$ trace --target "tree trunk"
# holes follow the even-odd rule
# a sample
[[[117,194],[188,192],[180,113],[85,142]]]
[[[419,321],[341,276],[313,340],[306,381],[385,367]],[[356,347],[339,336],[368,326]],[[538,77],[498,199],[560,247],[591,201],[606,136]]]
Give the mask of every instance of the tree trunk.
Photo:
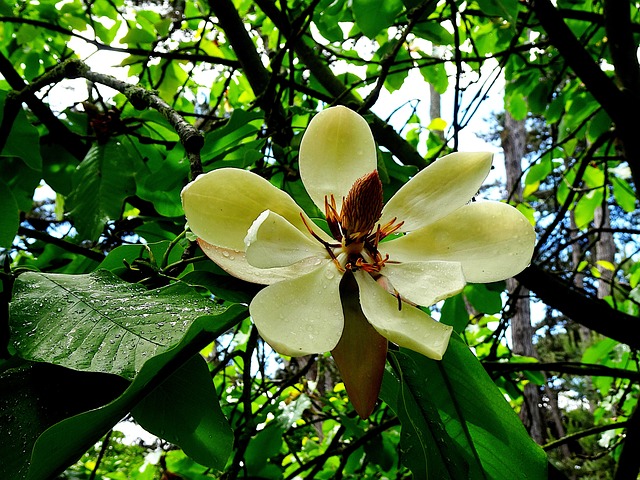
[[[597,261],[605,261],[612,265],[614,261],[615,247],[612,231],[605,231],[611,228],[608,204],[603,203],[594,211],[594,224],[597,231],[598,238],[595,246],[596,258]],[[598,298],[603,298],[612,294],[612,287],[613,271],[605,265],[599,264],[597,267],[601,275],[598,284]],[[598,231],[600,229],[604,229],[604,231]]]
[[[502,145],[504,153],[507,182],[507,198],[521,202],[522,198],[522,189],[521,185],[522,169],[521,162],[525,152],[526,136],[524,121],[516,120],[506,111],[504,129],[501,136]],[[533,345],[533,329],[531,325],[529,291],[519,285],[515,279],[511,278],[506,280],[510,297],[517,296],[511,303],[511,323],[512,349],[515,354],[533,357],[538,357]],[[539,387],[529,382],[524,388],[524,401],[520,414],[521,419],[533,439],[540,444],[544,442],[544,424],[540,409],[542,404]]]

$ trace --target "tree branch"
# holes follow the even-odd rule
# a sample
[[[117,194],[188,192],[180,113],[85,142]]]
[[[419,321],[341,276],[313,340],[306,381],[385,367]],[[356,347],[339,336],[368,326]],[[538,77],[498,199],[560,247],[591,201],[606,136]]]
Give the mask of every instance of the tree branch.
[[[618,480],[633,479],[638,478],[640,471],[640,465],[638,453],[640,450],[640,403],[637,403],[635,409],[627,423],[628,425],[622,451],[617,465],[614,479]]]
[[[190,162],[192,179],[202,172],[199,152],[204,144],[204,137],[195,127],[188,122],[157,94],[137,85],[132,85],[109,75],[93,72],[82,60],[70,59],[58,65],[21,90],[17,95],[18,98],[27,98],[47,85],[58,82],[65,78],[77,78],[82,77],[95,83],[103,84],[124,94],[136,109],[140,110],[150,107],[156,109],[172,126],[180,138]]]
[[[89,44],[94,46],[99,50],[112,51],[127,54],[133,56],[139,56],[151,58],[161,58],[171,60],[184,60],[192,62],[205,62],[211,64],[217,64],[236,68],[239,66],[239,62],[235,60],[205,54],[191,53],[187,53],[179,51],[171,51],[165,52],[135,48],[116,47],[111,45],[107,45],[67,29],[61,26],[34,19],[13,17],[0,17],[0,23],[11,23],[26,24],[58,33],[71,37],[77,38]]]
[[[265,111],[267,123],[277,144],[286,145],[290,142],[292,134],[290,127],[285,121],[286,115],[279,100],[277,95],[266,95],[272,75],[263,64],[260,56],[236,8],[231,0],[209,0],[209,6],[216,17],[228,40],[237,56],[243,71],[257,99],[258,105]]]
[[[534,362],[530,363],[510,362],[482,362],[483,367],[490,373],[506,374],[527,371],[533,371],[556,372],[566,374],[585,376],[600,376],[616,378],[624,378],[636,382],[640,382],[640,372],[636,371],[617,368],[613,368],[597,364],[589,364],[577,362]]]
[[[83,159],[89,148],[80,136],[68,129],[66,125],[58,118],[56,117],[47,105],[42,102],[32,91],[28,91],[20,96],[20,100],[25,102],[36,117],[43,123],[50,133],[51,138],[68,150],[73,156],[79,160]],[[20,92],[29,86],[15,69],[12,62],[0,52],[0,72],[14,91]]]
[[[362,103],[334,74],[326,63],[320,59],[319,54],[302,39],[295,43],[294,50],[298,57],[307,67],[320,83],[334,98],[334,103],[344,105],[358,111],[361,109]],[[405,164],[417,166],[422,169],[429,163],[387,123],[371,112],[360,112],[368,117],[372,131],[377,141]],[[286,19],[276,7],[272,0],[255,0],[258,5],[286,37],[290,38],[293,33]]]
[[[530,0],[529,5],[546,32],[555,48],[584,84],[587,89],[604,109],[614,122],[625,153],[625,158],[629,164],[636,189],[636,196],[640,196],[640,145],[637,141],[638,121],[628,115],[629,111],[640,111],[640,97],[635,84],[636,91],[630,90],[634,85],[623,85],[623,90],[619,89],[612,79],[608,77],[574,35],[550,0]],[[627,1],[609,0],[605,17],[608,37],[613,34],[612,59],[626,62],[629,55],[637,50],[630,28],[630,5]],[[640,73],[629,74],[638,63],[636,58],[632,66],[622,66],[625,78],[636,78]],[[621,53],[625,50],[630,50],[630,53]],[[628,30],[622,33],[617,30]],[[616,71],[620,67],[616,64]]]
[[[531,265],[515,277],[524,286],[536,294],[538,298],[551,307],[562,312],[574,321],[619,342],[626,344],[635,349],[640,349],[640,319],[620,311],[612,309],[605,301],[588,297],[550,273],[546,272],[536,265]]]

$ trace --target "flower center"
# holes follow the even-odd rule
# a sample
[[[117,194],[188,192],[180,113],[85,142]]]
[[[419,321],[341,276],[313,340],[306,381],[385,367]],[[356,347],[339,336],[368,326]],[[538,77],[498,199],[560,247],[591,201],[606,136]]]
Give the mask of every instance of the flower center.
[[[379,242],[389,235],[397,231],[404,222],[396,223],[396,217],[383,226],[378,223],[382,212],[383,204],[382,184],[376,170],[356,180],[346,196],[343,200],[340,212],[338,212],[335,199],[333,195],[325,197],[325,212],[328,225],[333,238],[340,243],[327,243],[321,239],[307,226],[312,235],[324,245],[340,271],[348,270],[353,271],[362,269],[376,276],[388,260],[388,254],[383,258],[378,249]]]

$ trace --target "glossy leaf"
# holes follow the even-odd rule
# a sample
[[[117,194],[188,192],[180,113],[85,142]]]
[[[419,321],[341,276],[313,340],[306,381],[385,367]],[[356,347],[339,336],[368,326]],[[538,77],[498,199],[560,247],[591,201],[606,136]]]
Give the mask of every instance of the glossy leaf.
[[[144,364],[129,387],[119,397],[99,408],[93,409],[68,418],[47,429],[38,439],[33,449],[28,480],[38,480],[50,478],[52,474],[77,460],[81,455],[129,412],[149,393],[175,371],[194,354],[192,345],[204,345],[224,332],[246,316],[246,310],[237,305],[215,315],[205,315],[196,320],[183,338],[170,350],[154,357]]]
[[[231,452],[233,441],[233,433],[220,407],[218,397],[205,360],[198,355],[193,357],[167,378],[138,404],[132,412],[137,422],[148,431],[180,447],[193,459],[199,463],[221,471],[224,467]]]
[[[118,397],[128,387],[128,382],[119,376],[74,371],[42,362],[28,362],[15,359],[0,365],[0,478],[18,480],[26,477],[29,467],[32,448],[39,435],[43,433],[46,429],[68,417],[100,407]],[[66,464],[58,464],[56,471],[64,468]]]
[[[86,275],[70,275],[29,272],[17,277],[10,315],[11,341],[21,358],[36,361],[44,361],[78,370],[118,374],[131,380],[147,360],[173,347],[183,336],[195,319],[203,315],[220,313],[221,309],[183,284],[176,284],[149,292],[141,285],[125,283],[109,272],[102,270]]]
[[[124,200],[135,192],[135,183],[133,175],[137,169],[135,161],[118,142],[112,140],[105,144],[94,145],[77,168],[73,180],[74,189],[68,199],[71,209],[70,214],[75,220],[75,225],[80,235],[93,240],[98,238],[103,229],[106,222],[120,217],[122,211]]]
[[[352,7],[356,23],[363,33],[370,38],[374,38],[381,30],[387,28],[392,25],[397,14],[402,10],[403,6],[401,0],[393,0],[381,2],[374,0],[353,0]]]
[[[546,478],[546,456],[543,450],[531,440],[517,415],[511,408],[479,362],[466,345],[457,337],[452,337],[447,353],[441,362],[436,362],[409,351],[403,350],[392,353],[398,366],[396,376],[400,384],[395,407],[398,414],[417,398],[419,402],[419,416],[415,410],[401,420],[403,432],[408,429],[412,435],[404,440],[404,449],[411,448],[415,453],[408,458],[418,478],[425,478],[423,468],[427,471],[430,478],[486,478],[510,480],[515,479]],[[416,421],[428,427],[429,435],[417,425]],[[460,470],[466,462],[469,471],[463,474]],[[417,458],[431,459],[432,464],[424,463]],[[441,452],[434,459],[433,450]],[[444,471],[450,476],[437,476]]]

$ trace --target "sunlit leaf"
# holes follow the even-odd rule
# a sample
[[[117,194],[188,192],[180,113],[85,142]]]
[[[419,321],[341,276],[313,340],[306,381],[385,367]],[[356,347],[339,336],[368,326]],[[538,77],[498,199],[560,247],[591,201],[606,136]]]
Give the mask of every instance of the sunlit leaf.
[[[103,406],[68,418],[50,427],[38,438],[32,453],[28,480],[37,480],[51,478],[53,473],[60,471],[78,459],[81,455],[129,412],[148,394],[166,378],[174,372],[198,351],[193,351],[188,347],[193,344],[197,347],[199,342],[203,345],[220,335],[240,320],[246,316],[246,309],[235,305],[229,309],[200,317],[196,320],[183,338],[171,349],[150,359],[142,367],[131,384],[119,397]]]
[[[637,199],[632,188],[628,182],[620,177],[614,176],[612,178],[613,192],[616,202],[628,213],[635,211]]]
[[[484,284],[468,284],[464,289],[464,294],[471,303],[480,313],[493,314],[500,312],[502,308],[502,304],[501,291],[490,289]]]
[[[101,270],[87,275],[70,275],[27,272],[18,277],[10,313],[11,341],[21,358],[36,361],[44,361],[78,370],[117,374],[132,379],[147,360],[171,348],[180,340],[194,320],[203,315],[220,313],[220,308],[181,283],[150,291],[140,285],[123,282],[108,271]]]
[[[387,28],[392,25],[397,14],[403,9],[402,0],[393,0],[381,2],[374,0],[353,0],[352,7],[356,23],[365,35],[370,38],[374,38],[381,30]]]

